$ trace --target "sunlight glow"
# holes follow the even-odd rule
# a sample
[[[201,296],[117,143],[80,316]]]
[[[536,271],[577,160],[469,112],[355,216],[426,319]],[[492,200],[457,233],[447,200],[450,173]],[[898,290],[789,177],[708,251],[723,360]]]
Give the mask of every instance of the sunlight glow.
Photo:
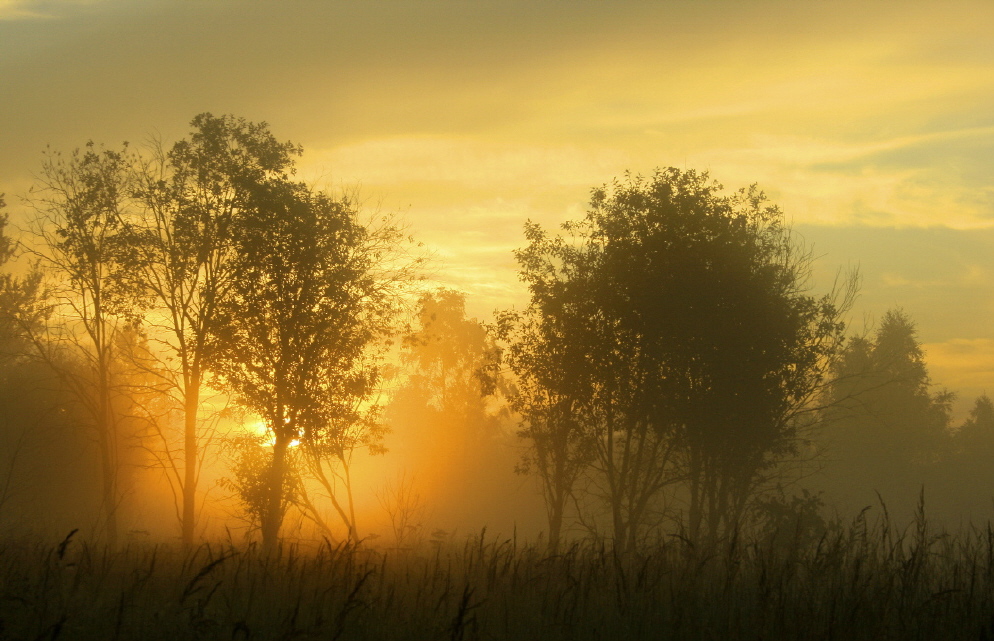
[[[275,436],[264,421],[260,419],[247,424],[248,431],[253,434],[265,439],[263,442],[264,445],[270,447],[274,446],[276,442]],[[294,439],[289,443],[289,447],[297,447],[300,443],[300,439]]]

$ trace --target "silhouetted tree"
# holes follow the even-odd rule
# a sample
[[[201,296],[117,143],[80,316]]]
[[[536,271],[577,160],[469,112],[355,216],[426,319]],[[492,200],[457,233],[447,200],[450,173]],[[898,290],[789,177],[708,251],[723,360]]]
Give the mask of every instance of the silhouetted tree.
[[[167,152],[159,145],[152,147],[152,157],[136,166],[134,192],[137,201],[135,211],[127,219],[128,249],[128,276],[145,299],[146,318],[165,366],[154,369],[175,394],[183,417],[182,439],[176,444],[164,428],[156,431],[165,444],[156,451],[180,500],[179,517],[184,545],[192,544],[196,525],[199,477],[203,461],[203,448],[211,439],[202,413],[201,390],[217,349],[220,309],[231,292],[239,263],[231,226],[252,200],[252,193],[267,181],[288,179],[300,147],[277,141],[264,123],[251,123],[238,117],[201,114],[193,118],[191,136],[174,144]]]
[[[858,338],[850,340],[840,360],[824,414],[826,443],[828,448],[826,475],[836,494],[850,495],[861,492],[861,503],[875,500],[874,489],[889,501],[902,497],[909,507],[916,500],[927,471],[948,452],[949,440],[948,426],[953,395],[945,390],[934,392],[914,323],[904,311],[892,310],[886,313],[872,339]]]
[[[632,177],[594,192],[586,219],[563,226],[570,238],[549,241],[537,227],[527,231],[531,246],[518,254],[523,276],[544,312],[554,317],[567,355],[559,378],[571,380],[565,393],[571,415],[594,433],[596,482],[611,509],[615,544],[631,549],[652,512],[661,509],[662,489],[683,478],[689,483],[691,532],[716,536],[721,530],[736,527],[752,495],[778,461],[793,453],[803,415],[810,410],[825,381],[833,357],[844,338],[842,316],[852,298],[856,282],[819,298],[806,293],[811,256],[796,244],[780,213],[755,187],[727,195],[704,174],[670,168],[647,179]]]
[[[380,274],[385,256],[397,246],[398,234],[391,226],[374,231],[360,222],[355,204],[347,198],[337,200],[284,178],[273,178],[254,185],[232,224],[236,253],[231,295],[220,305],[224,326],[219,342],[218,371],[244,406],[262,417],[275,439],[265,485],[269,494],[261,518],[264,545],[272,550],[287,506],[283,489],[287,475],[288,449],[297,440],[302,446],[335,440],[354,421],[358,399],[366,399],[376,390],[377,370],[359,366],[366,349],[384,333],[391,302]]]
[[[357,523],[353,487],[352,466],[355,453],[363,449],[373,456],[387,452],[382,442],[387,430],[382,421],[382,408],[379,402],[379,384],[381,377],[378,361],[382,355],[380,350],[366,346],[371,350],[353,361],[351,371],[335,380],[328,381],[327,394],[335,400],[334,421],[322,428],[306,430],[301,441],[299,459],[308,475],[319,483],[341,521],[346,527],[348,539],[353,542],[361,541]],[[303,513],[323,529],[329,537],[334,538],[332,530],[309,495],[305,484],[301,484],[301,489],[297,496],[297,503]]]
[[[986,454],[994,454],[991,450],[994,449],[994,404],[988,395],[984,394],[976,399],[968,417],[960,428],[958,436],[963,448],[969,451],[986,450]],[[988,460],[994,462],[994,458]]]
[[[595,385],[588,356],[596,351],[597,345],[591,343],[592,334],[586,322],[592,294],[586,281],[591,269],[584,269],[585,254],[559,237],[550,239],[537,224],[528,224],[524,230],[530,246],[514,253],[520,265],[519,275],[529,286],[531,301],[524,311],[506,310],[496,314],[496,335],[504,344],[502,360],[514,376],[508,397],[509,405],[519,418],[520,436],[531,443],[530,451],[523,457],[519,472],[535,472],[540,480],[547,518],[549,552],[555,554],[559,549],[565,515],[579,479],[593,460],[595,428],[590,414]]]
[[[36,331],[42,319],[38,317],[37,297],[39,293],[40,275],[39,271],[31,271],[25,276],[18,278],[9,270],[9,263],[15,256],[16,244],[7,232],[8,216],[4,211],[6,206],[4,194],[0,194],[0,266],[3,270],[0,274],[0,382],[4,396],[15,389],[24,401],[24,391],[16,382],[24,377],[18,366],[29,349],[22,324]],[[18,415],[18,409],[5,402],[6,410],[0,411],[2,430],[2,448],[3,456],[0,462],[0,519],[5,506],[14,493],[17,485],[16,476],[19,459],[25,459],[24,450],[28,441],[30,420]],[[12,394],[11,399],[18,397]]]
[[[35,354],[46,362],[74,394],[96,434],[100,450],[106,537],[113,546],[118,536],[117,511],[122,498],[119,480],[121,468],[121,389],[115,372],[119,334],[137,319],[123,278],[122,261],[121,213],[128,197],[129,153],[126,147],[119,151],[100,149],[91,142],[82,150],[76,150],[67,158],[52,151],[45,156],[38,184],[32,190],[34,206],[39,216],[35,219],[33,252],[42,270],[51,277],[46,294],[45,308],[20,321],[20,327],[35,348]],[[34,322],[39,317],[49,320],[41,326]]]

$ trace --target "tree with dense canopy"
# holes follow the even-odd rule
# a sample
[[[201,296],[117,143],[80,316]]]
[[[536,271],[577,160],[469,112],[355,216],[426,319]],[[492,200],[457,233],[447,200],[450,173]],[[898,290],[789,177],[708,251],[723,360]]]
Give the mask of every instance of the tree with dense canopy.
[[[183,416],[182,441],[170,447],[168,433],[160,428],[157,433],[165,443],[156,451],[174,487],[178,488],[182,541],[189,546],[193,541],[197,518],[198,488],[203,459],[203,446],[211,440],[201,409],[202,385],[214,366],[220,328],[219,312],[231,294],[238,267],[233,225],[251,203],[252,193],[268,180],[288,180],[300,147],[277,141],[264,123],[250,123],[244,119],[203,113],[192,119],[190,138],[178,141],[167,151],[157,144],[149,161],[135,162],[134,183],[135,206],[127,218],[128,276],[136,291],[145,295],[146,319],[163,354],[174,361],[175,367],[157,367],[176,396]]]
[[[823,414],[824,434],[829,462],[826,474],[830,497],[854,502],[853,492],[861,492],[860,501],[876,500],[875,491],[887,502],[909,508],[916,502],[920,489],[937,462],[949,452],[949,424],[953,395],[944,389],[934,392],[915,324],[909,315],[901,310],[889,310],[871,338],[852,338],[841,353]]]
[[[678,482],[688,488],[690,533],[712,537],[737,527],[750,498],[778,461],[794,452],[804,415],[813,407],[844,336],[842,316],[851,301],[856,281],[819,298],[806,293],[811,256],[798,246],[779,211],[754,187],[728,195],[705,174],[670,168],[648,178],[630,177],[594,192],[586,219],[564,225],[567,236],[551,239],[535,224],[525,228],[530,245],[517,253],[522,278],[529,286],[533,299],[526,313],[505,315],[504,337],[524,336],[509,347],[511,367],[522,380],[540,380],[541,403],[522,399],[535,416],[524,415],[527,434],[536,424],[555,431],[559,442],[577,444],[589,438],[594,450],[588,465],[593,491],[608,503],[616,546],[631,550],[653,516],[665,510],[664,489]],[[533,441],[535,453],[541,452],[547,437]]]
[[[363,357],[370,345],[385,335],[393,302],[381,267],[397,245],[399,233],[390,225],[375,230],[361,223],[355,202],[316,192],[301,183],[278,177],[253,184],[243,206],[232,219],[235,263],[230,295],[222,302],[219,311],[222,321],[216,362],[219,373],[243,406],[262,417],[273,438],[273,446],[265,484],[267,495],[261,521],[264,545],[273,549],[287,505],[285,487],[288,470],[288,449],[297,441],[304,448],[322,448],[340,458],[347,446],[348,430],[360,419],[361,405],[375,390],[378,378],[377,368],[365,367]],[[354,517],[346,521],[354,537]]]

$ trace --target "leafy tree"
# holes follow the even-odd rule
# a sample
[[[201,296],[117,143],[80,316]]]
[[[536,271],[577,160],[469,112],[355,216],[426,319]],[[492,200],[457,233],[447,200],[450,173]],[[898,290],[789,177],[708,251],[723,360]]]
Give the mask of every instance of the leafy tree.
[[[22,324],[31,330],[37,331],[42,321],[38,300],[41,293],[41,272],[36,269],[31,269],[24,275],[19,277],[9,270],[10,263],[15,257],[17,246],[15,240],[7,233],[8,217],[7,213],[0,213],[0,268],[4,269],[0,274],[0,364],[23,357],[29,349]],[[0,212],[4,211],[6,205],[4,194],[0,193]]]
[[[456,411],[466,414],[480,414],[485,392],[491,391],[482,369],[495,354],[495,350],[484,325],[474,319],[465,318],[465,295],[455,291],[443,289],[423,294],[419,299],[417,317],[419,328],[404,338],[403,361],[415,367],[410,385],[414,387],[436,408],[451,408],[457,406]]]
[[[401,355],[403,383],[395,393],[389,407],[389,421],[400,433],[394,447],[414,463],[410,470],[431,506],[436,522],[466,521],[472,518],[485,518],[492,524],[502,516],[496,508],[505,496],[502,491],[508,488],[507,477],[512,478],[513,461],[497,398],[500,379],[493,367],[496,356],[493,340],[483,323],[466,315],[464,294],[455,291],[440,289],[422,294],[418,302],[413,331],[404,337]]]
[[[119,151],[98,148],[92,143],[66,157],[54,152],[46,155],[32,203],[38,213],[35,223],[33,251],[43,272],[51,277],[43,308],[19,319],[19,324],[37,353],[73,392],[97,438],[100,452],[106,537],[113,546],[118,536],[118,508],[123,496],[120,485],[123,408],[127,403],[122,394],[116,364],[120,333],[137,319],[123,278],[122,257],[121,217],[127,198],[129,153],[126,147]],[[39,318],[48,319],[47,323],[37,324]]]
[[[172,364],[150,369],[165,379],[166,387],[174,392],[183,417],[182,440],[173,444],[167,431],[157,430],[164,444],[156,451],[180,497],[179,517],[184,545],[192,545],[196,524],[199,479],[203,461],[203,447],[210,442],[210,424],[202,414],[202,389],[207,375],[212,372],[220,327],[219,311],[231,294],[238,264],[232,225],[265,181],[287,180],[300,147],[277,141],[264,123],[252,123],[229,115],[217,117],[205,112],[191,120],[192,134],[166,151],[160,144],[152,147],[152,158],[136,164],[134,193],[137,207],[127,219],[128,277],[144,298],[146,322],[163,358]]]
[[[540,479],[548,526],[549,553],[558,553],[563,530],[564,518],[578,481],[591,462],[594,454],[594,427],[587,415],[594,393],[587,354],[593,352],[595,345],[589,345],[589,336],[581,311],[590,294],[580,268],[585,255],[560,238],[549,238],[537,224],[526,225],[527,248],[516,252],[521,278],[530,286],[531,300],[525,311],[507,310],[496,313],[496,335],[504,344],[502,360],[514,377],[508,398],[510,407],[519,418],[520,436],[532,444],[518,471],[536,473]]]
[[[823,539],[830,529],[830,525],[822,515],[824,504],[820,494],[802,488],[801,494],[788,498],[780,487],[778,493],[760,498],[754,507],[760,530],[760,535],[766,544],[781,552],[792,553],[805,549]]]
[[[336,382],[331,380],[326,393],[339,401],[334,411],[334,422],[320,429],[306,430],[299,455],[306,472],[318,482],[339,518],[346,527],[348,540],[359,543],[360,539],[354,502],[352,468],[355,452],[364,449],[371,455],[380,455],[387,452],[382,442],[387,430],[382,421],[382,409],[378,401],[380,373],[376,365],[381,354],[375,347],[354,362],[350,371]],[[329,537],[334,538],[333,532],[308,494],[306,486],[302,484],[297,503],[306,515],[323,529]]]
[[[270,501],[269,475],[272,462],[271,448],[261,435],[245,433],[236,436],[228,442],[230,449],[231,476],[221,479],[220,486],[234,493],[242,505],[246,519],[252,529],[260,528],[266,517]],[[290,449],[287,453],[288,459],[288,473],[284,476],[282,492],[284,505],[300,504],[303,493],[303,481],[295,465],[296,452]]]
[[[929,470],[948,452],[949,438],[948,428],[953,395],[944,389],[934,393],[914,321],[902,310],[891,310],[885,314],[872,339],[858,338],[850,340],[839,361],[824,415],[828,453],[826,475],[830,487],[841,501],[852,502],[858,494],[862,504],[876,500],[873,491],[877,491],[887,500],[912,506]]]
[[[976,399],[968,417],[961,426],[959,432],[959,438],[964,449],[971,451],[983,450],[987,454],[992,454],[994,447],[994,403],[988,395],[984,394]]]
[[[819,298],[806,293],[810,256],[797,246],[779,211],[754,187],[728,195],[705,174],[670,168],[647,179],[631,177],[594,192],[586,219],[563,226],[570,237],[549,241],[537,227],[527,230],[531,246],[518,254],[523,276],[542,310],[555,317],[570,367],[558,375],[571,383],[549,386],[570,403],[571,415],[593,433],[595,481],[610,509],[615,542],[624,549],[633,547],[652,512],[661,505],[663,488],[685,478],[690,489],[690,532],[716,536],[722,530],[736,527],[751,497],[777,462],[793,453],[800,423],[821,389],[845,330],[841,318],[854,292],[854,284]]]
[[[0,378],[4,393],[20,387],[14,382],[19,378],[16,366],[28,349],[20,323],[24,323],[36,330],[40,319],[35,316],[41,274],[35,270],[25,277],[19,278],[9,271],[9,263],[15,256],[16,244],[6,231],[9,216],[4,212],[0,216],[0,267],[5,268],[0,274]],[[12,420],[17,412],[14,407],[8,407],[6,411],[0,412],[3,416],[3,435],[4,447],[0,448],[4,453],[3,467],[0,471],[0,515],[15,491],[18,459],[23,459],[28,433],[25,419]],[[4,194],[0,194],[0,213],[6,208]],[[24,389],[17,389],[23,395]]]
[[[369,398],[377,384],[377,370],[359,367],[366,349],[385,333],[392,300],[379,272],[387,255],[396,245],[398,234],[391,226],[375,231],[360,223],[357,207],[347,198],[337,200],[284,178],[271,178],[253,186],[244,205],[232,221],[236,260],[230,295],[219,309],[223,323],[217,355],[217,370],[243,405],[263,418],[274,439],[266,480],[267,498],[261,520],[264,546],[274,548],[287,504],[283,490],[288,472],[288,448],[297,440],[304,447],[335,440],[352,424],[359,401]]]

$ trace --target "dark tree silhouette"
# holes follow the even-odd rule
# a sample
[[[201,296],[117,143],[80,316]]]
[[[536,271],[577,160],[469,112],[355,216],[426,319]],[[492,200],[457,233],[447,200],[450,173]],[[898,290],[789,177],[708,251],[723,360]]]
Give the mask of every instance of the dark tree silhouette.
[[[515,252],[520,268],[520,276],[529,286],[531,300],[525,311],[507,310],[496,313],[495,335],[504,343],[502,360],[514,377],[508,396],[510,407],[519,416],[520,435],[531,443],[531,450],[523,459],[519,471],[536,473],[540,479],[548,524],[548,545],[550,553],[558,552],[563,530],[564,518],[580,477],[592,461],[594,453],[594,430],[589,413],[595,389],[588,354],[593,354],[597,346],[583,313],[590,308],[589,269],[584,269],[585,254],[559,237],[550,239],[538,225],[528,224],[524,230],[530,246]]]
[[[16,244],[7,232],[8,217],[7,213],[0,213],[0,273],[0,378],[3,382],[3,393],[18,390],[10,398],[25,397],[25,390],[17,383],[24,378],[22,368],[17,367],[30,348],[22,325],[26,325],[29,331],[37,332],[42,319],[38,317],[38,299],[41,272],[34,270],[19,278],[9,271],[9,263],[15,256]],[[28,424],[33,421],[24,417],[22,409],[7,401],[5,409],[1,411],[0,427],[3,455],[0,459],[0,522],[4,515],[4,508],[17,489],[18,460],[26,458],[24,450],[29,436]],[[0,194],[0,212],[4,211],[6,204],[4,194]]]
[[[334,448],[347,428],[355,424],[357,401],[368,398],[376,388],[377,369],[361,366],[366,349],[384,333],[392,302],[379,273],[387,252],[396,247],[397,231],[387,226],[376,232],[361,224],[356,206],[346,198],[337,200],[292,181],[280,178],[262,181],[251,188],[248,199],[232,223],[237,257],[231,295],[220,305],[223,322],[218,354],[218,371],[244,406],[263,417],[274,439],[265,485],[268,496],[261,517],[264,546],[274,548],[287,504],[284,488],[288,470],[287,450],[297,441],[305,448],[325,443]]]
[[[66,157],[52,151],[45,156],[38,184],[32,189],[32,204],[38,213],[33,230],[36,244],[30,246],[43,272],[50,276],[43,307],[19,323],[33,346],[35,355],[43,359],[74,393],[97,437],[100,451],[105,535],[112,546],[118,537],[118,509],[123,495],[120,487],[122,426],[126,403],[117,361],[122,332],[136,323],[136,312],[127,289],[122,260],[121,214],[128,200],[130,155],[126,147],[119,151],[99,148],[92,143]],[[47,318],[47,323],[35,323],[38,318]]]
[[[127,220],[129,257],[127,273],[139,292],[146,294],[147,322],[163,356],[174,365],[156,369],[176,396],[183,415],[182,440],[175,445],[166,431],[157,430],[164,446],[155,450],[179,499],[178,513],[184,545],[192,545],[196,526],[199,478],[203,460],[203,448],[211,441],[209,424],[201,414],[201,388],[212,368],[218,340],[219,310],[231,294],[238,264],[232,226],[263,182],[288,179],[300,147],[277,141],[264,123],[252,123],[240,118],[203,113],[192,119],[190,137],[176,143],[167,151],[156,143],[151,158],[136,166],[134,189],[138,207]]]
[[[976,399],[968,417],[961,426],[958,435],[963,447],[968,450],[985,450],[985,454],[994,454],[991,450],[994,449],[994,403],[988,395],[984,394]]]
[[[659,512],[665,486],[686,479],[690,493],[689,524],[691,533],[712,536],[736,527],[749,501],[777,462],[793,453],[803,415],[812,408],[843,338],[843,316],[855,292],[855,278],[840,290],[818,298],[806,292],[811,256],[796,244],[779,211],[754,187],[728,195],[705,174],[670,168],[647,179],[631,177],[594,192],[586,219],[563,226],[569,237],[549,241],[538,228],[529,228],[530,247],[518,253],[523,277],[530,285],[533,303],[553,318],[564,350],[559,377],[572,383],[549,386],[570,403],[568,413],[594,435],[594,481],[610,508],[616,546],[633,548],[653,512]]]
[[[833,495],[841,501],[851,503],[854,494],[861,492],[860,503],[875,500],[874,490],[887,500],[910,507],[914,502],[930,468],[949,452],[949,421],[953,394],[943,389],[934,393],[914,321],[902,310],[891,310],[885,314],[872,339],[856,338],[849,341],[839,362],[824,414],[826,446],[829,450],[826,474]]]

